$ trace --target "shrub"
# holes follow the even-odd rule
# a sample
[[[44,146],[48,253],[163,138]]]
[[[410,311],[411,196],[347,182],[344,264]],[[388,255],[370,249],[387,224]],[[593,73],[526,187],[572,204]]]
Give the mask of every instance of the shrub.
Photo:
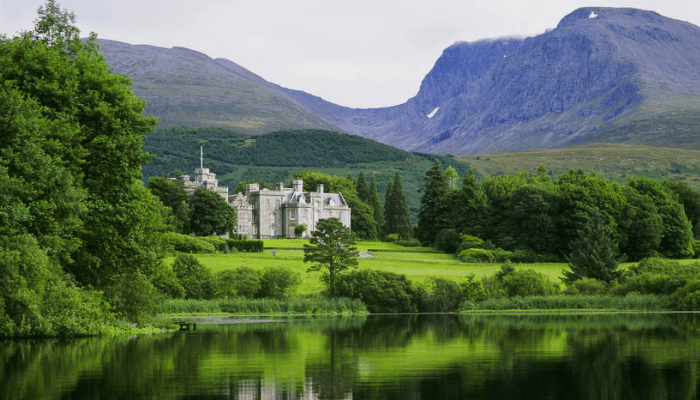
[[[374,270],[354,270],[347,274],[336,276],[336,295],[362,300],[366,305],[368,310],[373,313],[385,312],[389,313],[418,311],[416,293],[411,282],[405,276],[391,272]]]
[[[509,261],[514,253],[498,248],[491,250],[476,248],[471,248],[460,251],[458,255],[459,260],[463,262],[480,263],[491,263],[495,262],[499,263]]]
[[[673,294],[670,297],[670,305],[674,310],[683,311],[700,311],[700,280],[692,280],[679,289]]]
[[[246,252],[250,251],[255,252],[262,252],[264,249],[264,242],[261,240],[244,240],[228,239],[226,241],[230,250],[236,249],[238,251]]]
[[[281,267],[266,267],[263,271],[259,289],[255,297],[281,299],[286,299],[301,282],[300,276],[289,268]]]
[[[206,240],[192,236],[173,232],[167,232],[163,234],[163,240],[164,246],[168,249],[185,253],[213,253],[217,250],[214,245]]]
[[[459,252],[463,250],[475,248],[483,248],[485,241],[480,238],[473,236],[465,234],[460,234],[460,242],[459,246],[458,251]]]
[[[620,283],[612,289],[613,293],[620,294],[624,294],[632,292],[659,294],[671,294],[691,280],[700,275],[700,263],[696,263],[683,265],[676,261],[655,257],[641,260],[637,265],[632,266],[624,273],[620,279]]]
[[[112,280],[112,283],[105,289],[105,293],[111,305],[114,306],[118,316],[127,320],[138,323],[140,325],[144,325],[152,320],[155,314],[155,306],[162,298],[158,291],[146,277],[139,273],[115,276]]]
[[[475,303],[483,300],[486,298],[486,294],[480,281],[477,280],[475,274],[472,273],[467,276],[466,282],[462,282],[459,286],[460,290],[460,300],[465,301],[473,302]]]
[[[518,269],[509,262],[501,266],[501,269],[494,276],[485,278],[482,281],[485,293],[488,298],[494,298],[524,296],[547,295],[557,294],[559,290],[558,284],[554,283],[546,276],[533,270],[525,269]]]
[[[212,279],[210,271],[198,262],[194,256],[186,254],[178,254],[173,264],[172,269],[185,291],[185,298],[190,299],[207,299],[211,298],[213,294]]]
[[[463,262],[478,263],[490,263],[494,262],[494,257],[493,253],[489,250],[482,249],[476,248],[471,248],[460,251],[458,255],[458,259]]]
[[[461,295],[459,287],[456,282],[442,278],[432,278],[429,282],[425,291],[422,296],[419,306],[419,311],[424,312],[443,312],[456,311],[459,304]]]
[[[216,236],[207,236],[203,237],[198,238],[212,244],[215,248],[217,252],[228,254],[230,250],[228,245],[226,239]]]
[[[262,275],[260,271],[247,267],[240,267],[233,270],[227,270],[219,271],[216,275],[215,292],[217,297],[229,299],[237,297],[242,297],[248,299],[252,299],[259,290],[261,285],[261,281]]]
[[[297,225],[294,230],[295,236],[298,237],[302,237],[304,233],[307,229],[307,226],[304,224],[300,224],[302,225]]]
[[[581,294],[586,295],[593,295],[604,294],[608,291],[608,287],[604,282],[591,278],[582,278],[568,285],[567,289],[565,290],[565,294],[570,295],[577,295]]]
[[[151,279],[153,286],[161,292],[166,298],[185,298],[185,290],[179,281],[175,273],[171,267],[162,264],[156,271]]]
[[[435,238],[435,247],[440,250],[450,254],[455,254],[457,253],[461,243],[461,238],[458,232],[454,229],[443,229],[438,232]]]
[[[514,272],[503,277],[502,284],[509,297],[520,296],[549,295],[556,294],[559,290],[558,285],[551,282],[547,276],[533,270],[523,269]]]

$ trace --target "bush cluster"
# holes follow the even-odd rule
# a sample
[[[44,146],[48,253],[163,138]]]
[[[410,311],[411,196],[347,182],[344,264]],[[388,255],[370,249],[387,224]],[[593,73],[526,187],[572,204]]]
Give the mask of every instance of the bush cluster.
[[[298,274],[285,267],[267,267],[261,271],[247,267],[223,270],[213,274],[193,256],[188,254],[178,254],[172,266],[173,277],[164,272],[162,280],[161,292],[168,294],[172,298],[198,299],[196,300],[217,298],[224,299],[245,299],[262,298],[285,299],[291,296],[301,280]]]
[[[235,249],[239,251],[247,252],[251,251],[256,252],[262,252],[264,249],[264,242],[261,240],[246,240],[228,239],[226,241],[230,250]]]

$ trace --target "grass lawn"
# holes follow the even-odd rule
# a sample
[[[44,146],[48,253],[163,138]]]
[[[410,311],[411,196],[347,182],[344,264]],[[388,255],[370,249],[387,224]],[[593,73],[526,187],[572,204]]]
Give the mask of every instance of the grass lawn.
[[[387,251],[372,252],[374,257],[359,258],[359,268],[388,271],[402,274],[415,283],[424,283],[431,277],[439,277],[453,280],[459,283],[465,280],[468,274],[474,273],[479,278],[492,275],[499,270],[501,263],[462,263],[452,255],[431,252],[435,249],[427,248],[405,248],[392,243],[376,242],[358,242],[358,250],[378,249]],[[321,272],[306,273],[310,264],[303,262],[303,245],[309,241],[302,239],[282,239],[278,240],[265,240],[266,249],[261,253],[209,254],[199,254],[194,256],[213,272],[245,266],[256,269],[262,269],[269,266],[284,266],[300,274],[302,281],[297,293],[301,295],[316,293],[323,290],[324,286],[320,280]],[[568,267],[566,263],[539,263],[535,264],[521,264],[519,268],[533,269],[546,275],[554,282],[559,282],[563,269]],[[171,257],[168,262],[173,262]],[[397,252],[403,250],[409,252]]]

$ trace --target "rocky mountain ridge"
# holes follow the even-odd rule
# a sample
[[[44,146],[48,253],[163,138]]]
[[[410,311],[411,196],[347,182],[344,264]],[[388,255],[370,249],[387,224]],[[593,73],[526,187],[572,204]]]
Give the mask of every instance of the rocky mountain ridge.
[[[148,101],[148,112],[159,117],[165,125],[218,126],[246,133],[261,133],[284,129],[308,128],[337,130],[365,137],[411,151],[461,155],[518,150],[540,147],[559,147],[592,142],[617,142],[700,148],[700,32],[700,28],[688,23],[667,18],[653,12],[633,9],[588,7],[576,10],[562,19],[557,28],[531,38],[508,38],[456,44],[446,49],[422,82],[418,94],[404,104],[379,109],[350,109],[333,104],[311,94],[279,87],[228,60],[214,60],[200,53],[181,48],[165,49],[102,41],[102,52],[115,71],[132,77],[135,93]]]

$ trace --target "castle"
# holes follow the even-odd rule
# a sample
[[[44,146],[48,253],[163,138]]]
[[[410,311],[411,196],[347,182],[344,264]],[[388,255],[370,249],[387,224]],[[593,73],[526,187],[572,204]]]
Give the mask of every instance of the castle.
[[[316,230],[316,225],[319,219],[330,218],[336,218],[347,227],[351,227],[351,210],[341,193],[325,193],[323,185],[319,184],[317,190],[312,192],[304,192],[302,180],[292,180],[292,188],[285,188],[282,183],[277,183],[275,190],[260,189],[258,184],[247,184],[245,193],[228,194],[228,188],[219,186],[214,174],[209,172],[209,168],[204,168],[202,155],[200,150],[200,168],[195,169],[194,180],[190,180],[190,175],[181,175],[186,190],[190,193],[197,189],[204,188],[220,194],[237,212],[237,224],[235,230],[235,234],[243,234],[252,239],[295,237],[295,228],[300,225],[306,225],[306,230],[303,235],[308,236],[310,232]]]

